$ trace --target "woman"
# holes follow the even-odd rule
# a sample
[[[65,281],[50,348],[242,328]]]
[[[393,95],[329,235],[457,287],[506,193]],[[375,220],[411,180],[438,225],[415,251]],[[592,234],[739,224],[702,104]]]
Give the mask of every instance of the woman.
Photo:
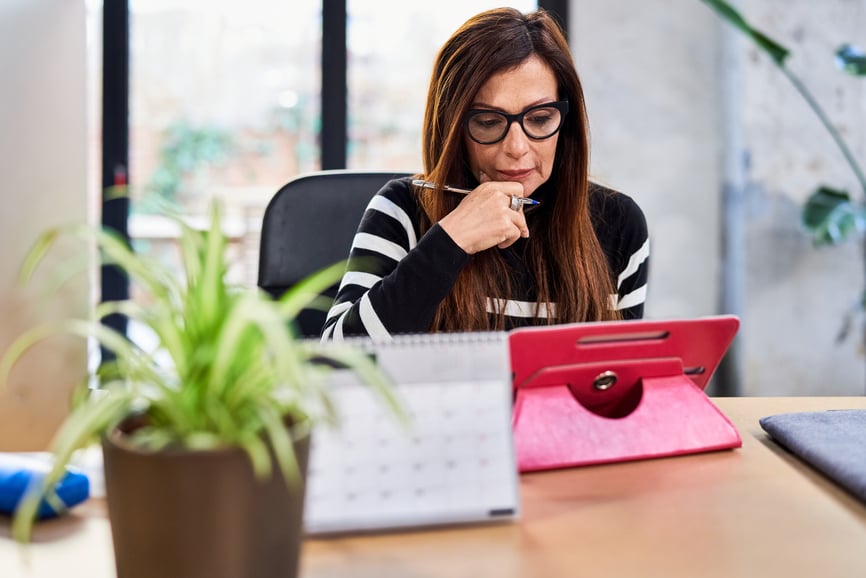
[[[508,330],[517,326],[641,318],[645,299],[649,250],[646,222],[640,209],[629,197],[588,182],[588,130],[582,90],[566,40],[554,20],[542,10],[528,14],[505,8],[484,12],[468,20],[442,47],[435,62],[424,119],[423,175],[390,181],[372,200],[362,220],[351,249],[349,265],[323,329],[323,340],[358,334],[384,340],[397,333],[416,332]]]

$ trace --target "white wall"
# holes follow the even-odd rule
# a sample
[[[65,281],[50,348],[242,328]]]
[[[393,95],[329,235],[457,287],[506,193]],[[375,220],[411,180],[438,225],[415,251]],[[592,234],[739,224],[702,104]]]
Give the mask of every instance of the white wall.
[[[802,203],[819,184],[839,185],[860,196],[850,170],[821,125],[782,73],[740,34],[734,34],[699,0],[572,0],[570,40],[585,87],[593,139],[593,175],[634,197],[648,216],[652,245],[648,318],[681,317],[719,313],[721,239],[732,230],[720,228],[720,210],[726,158],[748,158],[742,179],[746,187],[742,213],[744,253],[740,342],[745,395],[862,395],[866,389],[866,363],[856,335],[840,346],[833,343],[843,315],[864,287],[863,259],[856,245],[816,250],[799,223]],[[866,46],[866,0],[751,0],[738,2],[747,19],[794,51],[789,65],[811,89],[854,150],[861,163],[866,166],[866,79],[847,77],[833,67],[832,52],[844,41]],[[733,70],[722,57],[733,54],[737,63]]]
[[[54,258],[33,285],[23,290],[17,289],[16,278],[22,258],[40,231],[54,224],[86,220],[86,164],[87,160],[85,14],[84,0],[0,0],[0,171],[0,246],[0,351],[4,351],[12,339],[28,327],[44,319],[86,311],[87,283],[81,282],[50,298],[40,298],[36,289],[62,261]],[[66,339],[44,344],[23,360],[6,389],[0,392],[0,449],[35,449],[44,448],[68,406],[69,391],[86,369],[84,344]],[[62,263],[85,255],[80,250],[64,256]]]
[[[651,230],[650,294],[646,314],[651,317],[692,316],[714,312],[719,284],[717,269],[719,231],[716,204],[720,178],[716,113],[719,107],[715,64],[713,16],[697,1],[677,2],[677,10],[664,10],[665,0],[576,0],[571,7],[570,39],[585,92],[592,136],[592,177],[634,197],[646,214]]]

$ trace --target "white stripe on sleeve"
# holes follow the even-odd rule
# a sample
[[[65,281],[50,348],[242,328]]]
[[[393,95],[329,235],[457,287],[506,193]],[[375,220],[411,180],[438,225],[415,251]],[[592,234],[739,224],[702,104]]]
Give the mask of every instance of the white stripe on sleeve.
[[[616,309],[622,310],[638,305],[646,301],[647,290],[647,286],[643,285],[618,300],[615,296],[611,296],[616,302]]]
[[[649,238],[644,243],[630,258],[626,267],[619,275],[617,281],[617,290],[621,287],[623,281],[635,273],[636,273],[640,266],[649,256]]]
[[[365,293],[361,299],[359,309],[359,313],[361,320],[368,335],[373,339],[390,341],[392,339],[390,334],[382,323],[369,300],[369,294]]]
[[[401,246],[378,236],[367,233],[357,233],[354,238],[352,248],[355,249],[364,249],[379,253],[388,257],[398,262],[407,255],[407,251]]]
[[[536,318],[536,305],[538,308],[537,317],[542,318],[555,317],[555,304],[551,304],[551,308],[549,312],[546,304],[532,302],[511,300],[495,299],[488,298],[486,309],[488,313],[496,314],[502,311],[506,316],[525,318]]]
[[[347,285],[357,285],[369,289],[379,281],[382,280],[380,276],[375,275],[368,273],[356,271],[347,271],[344,275],[340,285],[340,289]]]
[[[376,210],[398,221],[401,225],[406,233],[410,249],[417,245],[417,239],[412,221],[403,209],[385,197],[380,195],[375,195],[367,208]]]

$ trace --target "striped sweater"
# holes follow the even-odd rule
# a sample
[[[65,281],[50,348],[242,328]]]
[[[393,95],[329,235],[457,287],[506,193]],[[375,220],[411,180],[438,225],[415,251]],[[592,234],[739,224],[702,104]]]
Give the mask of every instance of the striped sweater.
[[[361,221],[350,251],[350,264],[343,277],[333,305],[328,313],[322,336],[323,340],[339,340],[348,335],[366,335],[378,340],[386,340],[397,333],[416,333],[428,331],[437,308],[452,288],[460,272],[472,257],[463,251],[437,223],[420,237],[418,216],[421,211],[408,178],[391,180],[372,198]],[[647,288],[649,249],[647,225],[642,211],[629,196],[592,184],[590,194],[592,216],[596,233],[615,279],[617,294],[611,296],[611,306],[620,309],[625,319],[642,318]],[[521,238],[502,253],[519,280],[511,300],[488,296],[488,312],[505,310],[507,329],[544,322],[556,312],[536,306],[534,285],[522,257],[527,241]],[[532,232],[532,214],[528,213],[526,221]]]

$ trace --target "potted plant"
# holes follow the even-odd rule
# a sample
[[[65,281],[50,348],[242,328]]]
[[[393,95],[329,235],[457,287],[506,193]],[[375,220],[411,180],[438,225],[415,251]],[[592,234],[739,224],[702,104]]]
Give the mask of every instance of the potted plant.
[[[353,370],[399,412],[385,379],[368,356],[350,347],[328,346],[297,338],[290,325],[297,313],[340,277],[343,267],[339,264],[315,274],[275,300],[262,291],[228,283],[227,240],[221,230],[219,205],[213,202],[208,230],[194,230],[177,217],[182,276],[147,255],[134,253],[122,239],[106,230],[85,226],[52,229],[40,236],[23,265],[21,278],[26,280],[54,242],[67,234],[94,240],[104,263],[120,267],[145,297],[141,300],[99,303],[90,319],[72,319],[33,328],[18,338],[0,361],[0,384],[5,382],[16,361],[34,344],[59,332],[94,338],[115,356],[98,369],[99,389],[85,390],[54,438],[54,469],[19,503],[12,530],[18,540],[28,541],[38,506],[62,476],[75,451],[99,440],[103,447],[107,501],[119,578],[165,576],[283,577],[296,575],[302,527],[303,484],[311,425],[334,418],[326,388],[327,370],[335,365]],[[158,347],[147,352],[101,322],[111,314],[121,314],[153,332]]]

